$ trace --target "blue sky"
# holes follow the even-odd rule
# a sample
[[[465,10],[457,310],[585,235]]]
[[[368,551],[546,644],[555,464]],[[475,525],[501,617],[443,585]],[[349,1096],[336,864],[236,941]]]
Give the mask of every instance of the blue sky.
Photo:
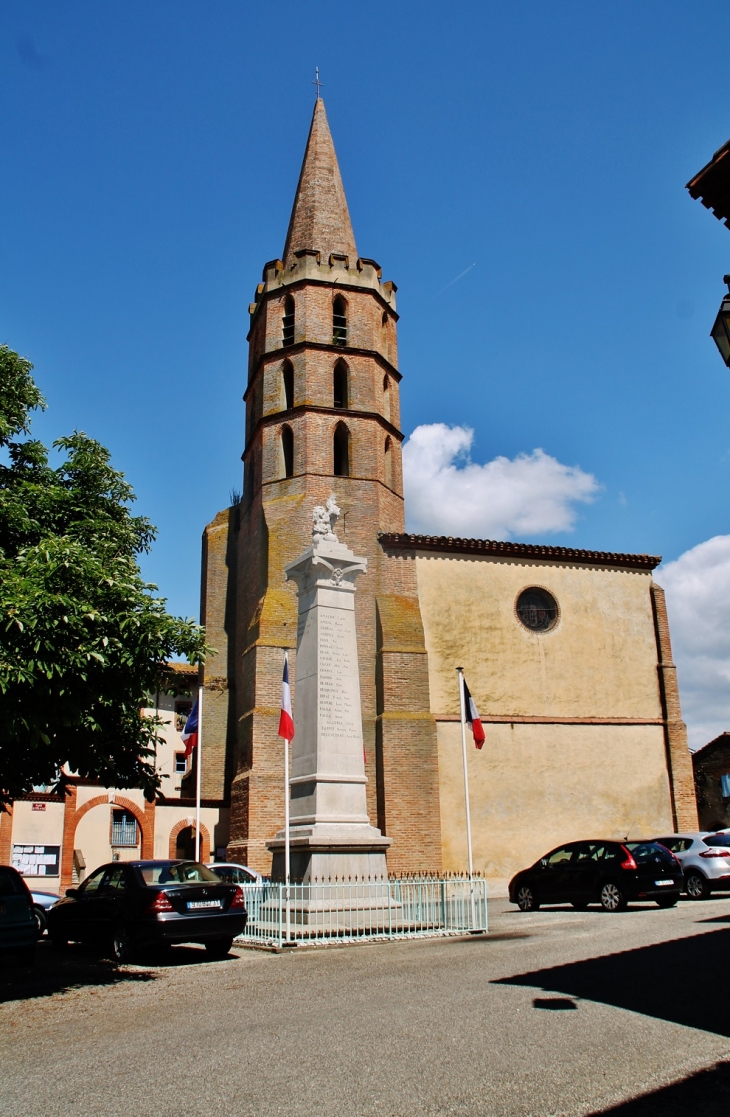
[[[138,508],[159,527],[159,539],[144,568],[177,613],[198,616],[200,531],[240,485],[248,306],[264,262],[281,253],[312,107],[314,66],[318,64],[360,253],[378,260],[398,286],[403,428],[438,423],[473,428],[472,458],[477,464],[536,450],[594,476],[601,487],[592,503],[576,506],[574,529],[515,537],[599,549],[658,553],[669,560],[728,529],[730,377],[708,336],[730,266],[730,233],[684,191],[684,184],[730,135],[730,31],[717,3],[405,3],[384,7],[281,0],[275,5],[173,2],[61,5],[34,0],[0,8],[0,238],[0,339],[31,358],[50,407],[34,428],[47,441],[78,427],[106,444],[138,493]]]

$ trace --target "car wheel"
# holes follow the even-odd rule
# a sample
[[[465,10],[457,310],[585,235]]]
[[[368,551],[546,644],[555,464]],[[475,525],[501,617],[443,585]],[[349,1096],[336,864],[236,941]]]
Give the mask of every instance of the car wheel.
[[[689,899],[699,901],[708,898],[710,890],[706,880],[702,875],[696,872],[689,872],[685,878],[685,890]]]
[[[132,952],[127,929],[122,925],[118,925],[114,930],[112,934],[111,945],[111,954],[113,961],[119,964],[123,964],[129,961]]]
[[[600,899],[601,905],[606,912],[615,912],[620,911],[626,908],[627,902],[621,890],[615,882],[606,882],[602,887],[600,893]]]
[[[226,958],[230,951],[233,941],[233,936],[222,939],[209,940],[205,942],[205,947],[208,955],[211,959],[218,960]]]
[[[678,902],[678,896],[667,896],[663,897],[657,898],[656,902],[659,907],[664,909],[668,909],[676,906]]]
[[[36,954],[36,947],[34,943],[33,945],[17,950],[16,955],[20,966],[24,968],[32,966],[34,962]]]
[[[34,904],[34,912],[39,938],[43,936],[47,928],[47,920],[45,910],[41,907]]]
[[[530,885],[521,885],[517,891],[516,897],[517,905],[521,911],[526,912],[536,911],[540,906]]]

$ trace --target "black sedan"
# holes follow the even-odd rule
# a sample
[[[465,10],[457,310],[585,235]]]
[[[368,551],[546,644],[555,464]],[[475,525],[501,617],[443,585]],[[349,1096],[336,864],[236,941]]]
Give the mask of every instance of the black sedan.
[[[581,841],[567,844],[545,855],[530,868],[519,873],[510,882],[509,899],[525,912],[537,910],[541,904],[571,903],[575,908],[582,909],[596,901],[608,912],[622,911],[629,901],[650,900],[665,908],[676,906],[683,883],[682,871],[678,861],[668,849],[656,842]]]
[[[224,883],[208,868],[195,862],[178,860],[155,860],[107,864],[96,870],[77,888],[68,889],[65,897],[48,912],[48,930],[53,946],[64,947],[71,940],[93,943],[108,949],[115,961],[124,962],[135,948],[189,942],[204,944],[210,957],[221,958],[228,954],[234,938],[244,930],[247,919],[243,890],[238,886]]]

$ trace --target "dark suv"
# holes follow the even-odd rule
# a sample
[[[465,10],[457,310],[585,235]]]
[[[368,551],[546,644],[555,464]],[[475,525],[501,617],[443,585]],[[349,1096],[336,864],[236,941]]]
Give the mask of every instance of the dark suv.
[[[523,912],[535,911],[541,904],[570,903],[577,908],[585,908],[592,902],[600,903],[606,911],[614,912],[624,909],[630,900],[651,900],[666,908],[676,905],[683,885],[682,871],[678,861],[668,849],[656,842],[623,842],[594,840],[569,843],[545,855],[530,868],[518,873],[510,882],[509,897]]]

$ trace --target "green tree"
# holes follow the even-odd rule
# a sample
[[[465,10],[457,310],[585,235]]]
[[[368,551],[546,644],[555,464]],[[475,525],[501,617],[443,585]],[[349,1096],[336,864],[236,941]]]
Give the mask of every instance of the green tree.
[[[165,688],[164,664],[170,659],[183,655],[192,663],[202,662],[206,653],[204,631],[193,622],[168,615],[164,600],[151,595],[156,587],[142,581],[137,556],[149,550],[156,531],[146,518],[132,515],[129,506],[135,496],[122,474],[111,468],[109,451],[79,431],[53,444],[64,456],[61,466],[51,467],[46,449],[39,441],[15,438],[29,432],[31,411],[46,405],[31,376],[32,365],[6,346],[0,346],[0,802],[6,802],[40,784],[65,784],[64,771],[117,787],[142,787],[150,800],[160,783],[153,763],[160,722],[139,715],[152,691]]]

